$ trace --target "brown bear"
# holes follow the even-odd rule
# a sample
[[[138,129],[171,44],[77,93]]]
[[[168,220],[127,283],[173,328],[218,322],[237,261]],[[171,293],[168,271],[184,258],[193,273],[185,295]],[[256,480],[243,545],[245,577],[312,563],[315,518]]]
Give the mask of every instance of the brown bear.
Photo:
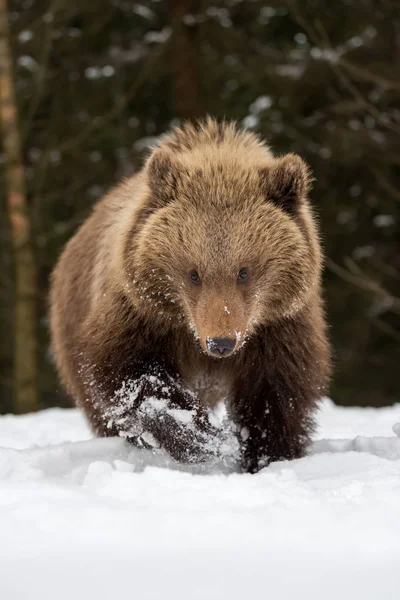
[[[234,124],[211,120],[185,125],[160,139],[141,171],[109,192],[66,246],[53,273],[51,295],[51,329],[56,362],[66,387],[83,410],[97,436],[123,436],[139,446],[161,447],[179,462],[197,462],[226,452],[224,429],[213,420],[210,409],[223,399],[236,431],[243,470],[253,473],[272,461],[302,457],[309,442],[318,401],[325,391],[330,373],[330,358],[321,294],[321,251],[316,224],[307,196],[310,183],[309,168],[295,153],[275,158],[268,147],[252,132],[242,131]]]

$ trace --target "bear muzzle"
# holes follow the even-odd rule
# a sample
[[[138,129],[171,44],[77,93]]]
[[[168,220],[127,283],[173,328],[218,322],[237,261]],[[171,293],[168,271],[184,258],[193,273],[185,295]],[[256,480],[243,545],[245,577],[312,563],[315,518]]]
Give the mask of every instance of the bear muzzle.
[[[206,341],[208,351],[214,356],[219,358],[226,357],[232,354],[235,348],[237,342],[236,338],[224,337],[215,337],[211,338],[207,338]]]

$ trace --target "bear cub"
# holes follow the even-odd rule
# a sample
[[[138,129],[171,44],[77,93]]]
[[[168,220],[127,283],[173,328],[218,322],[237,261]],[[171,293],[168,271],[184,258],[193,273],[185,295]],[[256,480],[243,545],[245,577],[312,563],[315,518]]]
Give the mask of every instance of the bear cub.
[[[302,457],[309,443],[318,402],[325,392],[330,373],[330,355],[321,292],[321,250],[316,223],[307,196],[310,183],[309,168],[295,153],[277,157],[256,135],[230,124],[209,120],[177,128],[160,139],[141,171],[122,182],[97,203],[92,213],[64,249],[51,279],[51,328],[54,353],[63,382],[98,436],[122,436],[138,446],[163,449],[179,462],[198,462],[229,453],[227,429],[216,422],[210,409],[223,400],[235,430],[236,447],[244,472],[255,472],[272,461]]]

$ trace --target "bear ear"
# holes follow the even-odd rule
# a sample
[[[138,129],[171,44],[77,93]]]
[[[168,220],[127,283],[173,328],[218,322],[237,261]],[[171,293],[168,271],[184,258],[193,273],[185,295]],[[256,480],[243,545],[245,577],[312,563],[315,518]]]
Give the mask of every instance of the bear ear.
[[[148,177],[148,181],[155,203],[155,207],[164,205],[175,198],[177,190],[178,168],[173,163],[169,154],[163,150],[155,150],[149,158],[146,166]]]
[[[295,214],[296,210],[302,201],[306,196],[311,185],[312,179],[309,168],[305,162],[296,154],[289,154],[281,158],[276,159],[270,167],[263,167],[260,171],[263,189],[267,200],[274,203],[278,207],[291,214]]]

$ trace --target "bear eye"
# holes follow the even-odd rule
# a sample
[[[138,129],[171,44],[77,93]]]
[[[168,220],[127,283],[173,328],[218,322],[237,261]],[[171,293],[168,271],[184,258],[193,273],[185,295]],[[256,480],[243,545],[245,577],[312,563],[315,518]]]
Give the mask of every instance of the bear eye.
[[[195,270],[193,270],[189,272],[189,277],[192,282],[197,284],[201,283],[201,281],[198,272]]]
[[[238,274],[237,280],[239,283],[243,283],[248,281],[249,277],[249,269],[247,268],[241,268]]]

